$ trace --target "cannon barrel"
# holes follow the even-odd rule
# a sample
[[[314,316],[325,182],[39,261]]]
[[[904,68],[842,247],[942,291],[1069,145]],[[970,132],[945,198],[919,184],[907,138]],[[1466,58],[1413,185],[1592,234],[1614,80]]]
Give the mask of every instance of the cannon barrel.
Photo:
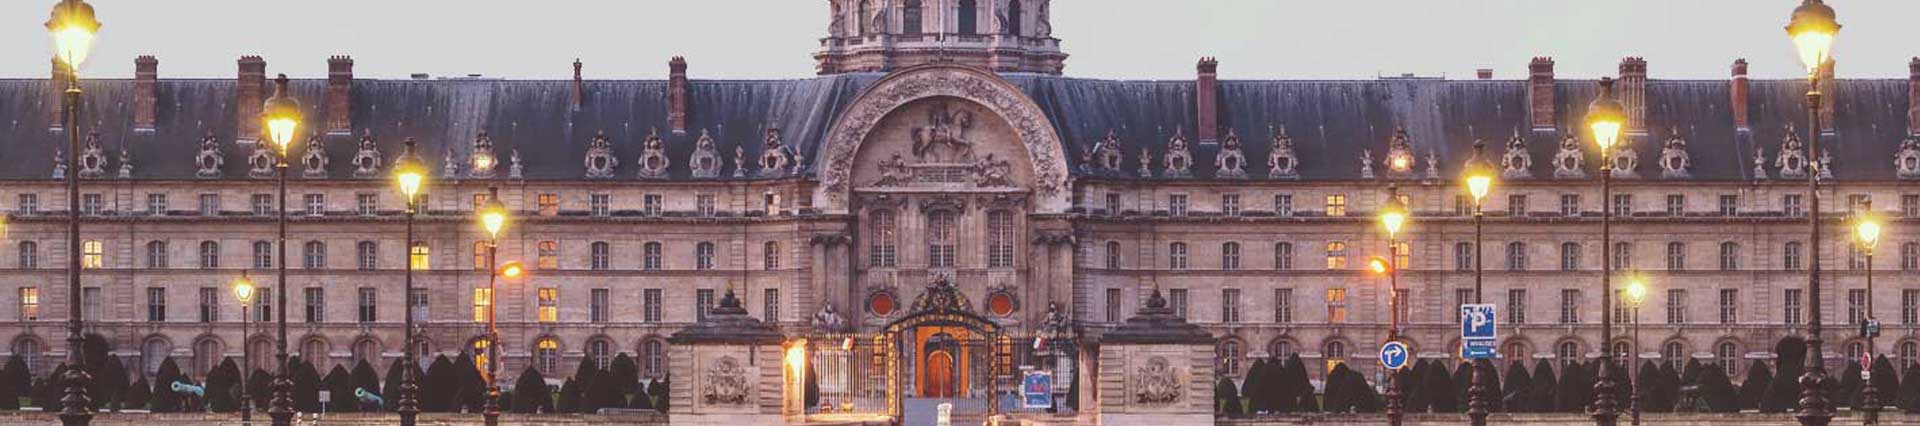
[[[204,387],[182,382],[175,381],[170,386],[171,390],[175,392],[192,394],[197,397],[204,397]]]
[[[369,392],[364,388],[356,388],[354,393],[357,398],[364,403],[369,403],[378,406],[384,407],[384,399],[379,395]]]

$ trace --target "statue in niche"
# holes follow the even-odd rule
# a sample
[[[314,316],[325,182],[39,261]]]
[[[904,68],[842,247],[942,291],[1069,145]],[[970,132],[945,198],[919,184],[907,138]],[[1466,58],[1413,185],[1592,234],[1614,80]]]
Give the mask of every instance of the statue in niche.
[[[65,158],[64,151],[60,149],[56,149],[53,160],[54,166],[52,173],[52,179],[64,179],[66,175],[68,166]]]
[[[1175,370],[1165,357],[1155,356],[1148,359],[1146,363],[1137,370],[1134,378],[1136,402],[1147,404],[1168,404],[1177,401],[1180,396],[1180,384]]]
[[[1532,177],[1531,169],[1532,165],[1531,158],[1527,151],[1525,139],[1517,129],[1506,145],[1505,153],[1502,157],[1502,179],[1526,179]]]
[[[889,24],[889,13],[890,6],[888,0],[880,0],[877,8],[873,11],[871,19],[870,32],[877,34],[884,34],[888,32]]]
[[[325,154],[322,139],[317,136],[310,137],[306,152],[301,161],[304,169],[302,175],[306,178],[323,178],[327,177],[327,168],[329,160]]]
[[[592,138],[584,160],[586,171],[586,177],[590,178],[605,179],[614,177],[616,169],[619,163],[612,150],[610,141],[603,130],[597,132]]]
[[[845,14],[838,3],[832,5],[832,17],[828,29],[829,36],[833,38],[840,38],[845,37]]]
[[[369,131],[365,131],[360,139],[358,150],[350,163],[354,166],[354,176],[358,178],[370,178],[379,176],[383,161],[382,155]]]
[[[723,161],[709,132],[703,129],[696,140],[696,145],[689,162],[692,176],[696,178],[715,178],[719,177]]]
[[[651,130],[642,144],[643,150],[638,160],[640,178],[662,178],[667,177],[670,161],[666,154],[663,141],[655,128]]]
[[[1183,130],[1177,128],[1175,136],[1170,139],[1166,156],[1166,162],[1165,177],[1187,177],[1192,175],[1190,169],[1192,162],[1191,154]]]
[[[199,152],[195,157],[196,177],[203,178],[218,178],[222,176],[222,168],[225,160],[215,136],[210,131],[201,141]]]
[[[1270,131],[1273,135],[1272,148],[1268,158],[1269,177],[1277,179],[1295,179],[1299,176],[1296,169],[1299,162],[1295,152],[1294,143],[1284,126],[1275,129],[1270,126]]]
[[[1244,169],[1246,160],[1241,148],[1240,140],[1233,129],[1229,129],[1223,141],[1221,150],[1215,157],[1216,177],[1235,179],[1244,179],[1247,175]]]
[[[1782,178],[1803,178],[1807,176],[1808,159],[1806,157],[1805,148],[1791,124],[1786,126],[1785,139],[1776,160],[1775,166]]]
[[[1050,0],[1040,0],[1036,16],[1036,37],[1043,38],[1051,37],[1053,28],[1050,21]]]
[[[901,153],[895,151],[889,159],[882,160],[878,166],[882,176],[873,185],[883,187],[904,186],[912,182],[912,174]]]
[[[926,125],[912,128],[913,154],[923,163],[962,163],[971,160],[974,143],[968,139],[968,133],[973,125],[973,115],[965,110],[950,113],[948,104],[942,103],[934,105],[929,111]]]
[[[1920,139],[1910,137],[1903,140],[1894,158],[1897,176],[1903,179],[1920,179]]]
[[[80,178],[95,178],[104,176],[106,172],[104,168],[108,161],[100,144],[98,132],[89,132],[79,158],[78,171]]]
[[[760,168],[759,177],[778,177],[786,174],[792,162],[791,152],[785,147],[780,128],[768,128],[765,133],[763,148],[759,164]]]
[[[973,169],[976,185],[980,187],[1010,187],[1014,186],[1011,180],[1011,167],[1009,161],[997,159],[994,154],[988,153],[985,157],[974,164]]]
[[[1690,169],[1691,165],[1690,156],[1687,150],[1687,141],[1675,130],[1671,131],[1668,140],[1664,143],[1660,163],[1663,170],[1662,177],[1669,179],[1682,179],[1690,177]]]
[[[722,356],[712,362],[706,371],[704,397],[705,402],[710,405],[740,405],[746,402],[749,384],[745,369],[732,357]]]
[[[129,150],[122,148],[119,153],[119,160],[120,166],[118,172],[118,177],[124,179],[132,177],[133,167]]]
[[[1555,157],[1554,164],[1556,169],[1554,173],[1554,178],[1583,178],[1587,177],[1583,167],[1584,153],[1579,149],[1578,139],[1573,136],[1571,132],[1562,132],[1565,136],[1562,141],[1558,152]]]
[[[1123,155],[1117,133],[1110,128],[1105,138],[1096,144],[1093,150],[1093,156],[1101,172],[1116,175],[1121,173],[1123,160]]]
[[[1360,160],[1361,164],[1361,177],[1364,179],[1371,179],[1376,178],[1372,164],[1373,161],[1370,149],[1363,149]]]
[[[509,177],[513,179],[519,179],[524,178],[524,167],[520,153],[516,148],[510,149],[510,166]]]

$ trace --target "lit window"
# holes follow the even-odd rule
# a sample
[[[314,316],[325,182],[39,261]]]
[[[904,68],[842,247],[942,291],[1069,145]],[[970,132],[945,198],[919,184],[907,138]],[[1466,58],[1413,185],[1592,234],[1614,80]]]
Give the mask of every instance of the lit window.
[[[558,262],[559,249],[557,241],[542,241],[537,244],[538,268],[543,269],[559,269]]]
[[[104,267],[103,243],[98,240],[89,240],[82,243],[82,266],[86,269],[98,269]]]
[[[538,194],[538,214],[541,216],[557,216],[559,200],[557,194],[548,193]]]
[[[425,241],[416,241],[412,244],[409,264],[410,268],[416,270],[426,270],[431,269],[431,252],[429,244]]]
[[[559,360],[559,346],[556,340],[549,338],[540,340],[537,346],[536,361],[538,370],[546,374],[554,374],[558,368]]]
[[[473,267],[477,270],[484,270],[488,269],[488,254],[490,246],[487,241],[476,241],[473,245]]]
[[[1326,207],[1325,214],[1329,217],[1341,217],[1346,216],[1347,202],[1345,195],[1328,195],[1326,198]]]
[[[1343,323],[1347,321],[1347,296],[1346,289],[1342,288],[1326,289],[1325,303],[1327,310],[1327,321],[1330,323]]]
[[[484,288],[476,288],[473,292],[473,318],[476,323],[486,323],[492,314],[491,309],[493,302],[492,289]]]
[[[558,288],[547,287],[538,289],[538,321],[548,323],[558,322]]]
[[[22,321],[36,321],[39,317],[39,309],[40,305],[39,290],[37,287],[22,287],[18,289],[19,295],[19,319]]]
[[[1333,270],[1343,269],[1347,268],[1348,261],[1347,254],[1347,247],[1346,243],[1339,241],[1326,242],[1326,269]]]

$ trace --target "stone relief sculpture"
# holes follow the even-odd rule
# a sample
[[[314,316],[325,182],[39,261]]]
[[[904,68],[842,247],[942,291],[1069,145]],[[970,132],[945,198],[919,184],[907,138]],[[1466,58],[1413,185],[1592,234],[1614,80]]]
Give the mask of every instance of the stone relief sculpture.
[[[1804,152],[1805,148],[1802,141],[1798,138],[1797,133],[1789,124],[1786,129],[1785,136],[1781,150],[1777,156],[1775,164],[1775,168],[1779,170],[1780,178],[1805,178],[1808,172],[1807,168],[1809,160]]]
[[[1436,151],[1430,150],[1426,158],[1427,166],[1424,178],[1430,180],[1437,180],[1441,178],[1439,167],[1439,159]]]
[[[301,162],[303,166],[303,171],[302,176],[306,178],[323,178],[327,177],[327,167],[329,163],[329,159],[325,154],[322,139],[317,136],[313,136],[308,142],[306,152],[303,156]]]
[[[78,175],[83,178],[96,178],[105,176],[106,172],[104,167],[108,161],[100,144],[98,132],[90,132],[86,138],[78,160]]]
[[[1229,129],[1222,143],[1221,151],[1217,154],[1215,159],[1216,177],[1232,179],[1244,179],[1247,175],[1244,169],[1246,160],[1238,137],[1234,130]]]
[[[689,159],[689,166],[691,170],[691,175],[696,178],[716,178],[720,176],[723,161],[709,132],[704,128],[696,139],[695,149]]]
[[[1115,131],[1110,128],[1104,140],[1097,143],[1093,150],[1093,157],[1101,172],[1113,175],[1121,174],[1124,155],[1120,147],[1121,143]]]
[[[890,2],[884,0],[880,0],[872,15],[871,19],[870,32],[878,34],[884,34],[888,32],[889,24],[889,16]]]
[[[1764,180],[1768,178],[1768,174],[1765,168],[1766,161],[1765,158],[1764,147],[1756,146],[1754,152],[1753,164],[1754,166],[1752,173],[1755,180]]]
[[[722,356],[711,363],[706,371],[704,397],[705,402],[710,405],[740,405],[745,403],[747,399],[749,384],[745,369],[739,365],[738,361],[728,356]]]
[[[904,186],[912,182],[912,172],[906,163],[901,153],[895,151],[889,159],[881,161],[878,166],[881,172],[881,177],[875,182],[874,186],[887,187]]]
[[[949,104],[941,103],[934,106],[929,110],[926,124],[912,129],[913,153],[922,163],[959,163],[969,161],[972,157],[974,142],[967,136],[973,126],[973,117],[971,112],[965,111],[949,112]]]
[[[610,141],[603,131],[598,131],[592,138],[584,159],[586,178],[605,179],[614,177],[619,161],[613,154]]]
[[[1920,139],[1909,137],[1902,141],[1894,158],[1896,173],[1899,178],[1906,179],[1920,179]]]
[[[1268,158],[1269,177],[1277,179],[1297,179],[1299,175],[1296,169],[1299,163],[1298,157],[1295,152],[1294,143],[1284,126],[1278,127],[1276,133],[1270,125],[1270,131],[1273,135],[1272,149]]]
[[[1631,138],[1621,138],[1618,146],[1610,150],[1611,172],[1614,178],[1634,179],[1639,177],[1637,172],[1638,160],[1638,152],[1631,145]]]
[[[266,143],[254,143],[254,152],[248,157],[249,171],[249,176],[253,178],[269,178],[274,177],[277,159]]]
[[[837,3],[832,6],[832,18],[828,27],[828,33],[831,38],[840,38],[845,37],[845,16],[844,12]]]
[[[1690,156],[1687,150],[1687,142],[1675,129],[1670,135],[1663,147],[1660,163],[1662,170],[1662,177],[1668,179],[1682,179],[1689,178],[1691,165]]]
[[[1155,356],[1148,359],[1144,365],[1137,369],[1133,379],[1135,387],[1135,401],[1144,404],[1169,404],[1177,401],[1181,394],[1181,387],[1175,369],[1171,367],[1169,362],[1165,357]]]
[[[1559,150],[1555,157],[1554,163],[1555,167],[1554,177],[1563,179],[1574,178],[1583,178],[1587,177],[1583,167],[1584,153],[1579,149],[1578,139],[1573,136],[1571,132],[1562,132],[1567,135],[1562,140]]]
[[[218,178],[222,176],[222,168],[225,161],[216,137],[210,132],[202,138],[199,151],[195,158],[196,172],[196,177],[203,178]]]
[[[1169,140],[1166,158],[1166,166],[1163,177],[1191,177],[1192,158],[1186,137],[1183,130],[1177,129],[1175,135]]]
[[[1045,38],[1051,37],[1053,28],[1050,21],[1050,0],[1041,0],[1039,4],[1036,15],[1036,37]]]
[[[524,167],[520,153],[516,148],[510,150],[510,163],[509,178],[518,179],[524,178]]]
[[[763,148],[759,163],[759,177],[777,177],[785,174],[792,163],[792,152],[784,145],[781,130],[777,128],[768,128],[765,133]]]
[[[1370,149],[1363,149],[1360,160],[1361,166],[1361,177],[1364,179],[1370,179],[1375,178],[1375,175],[1372,164],[1373,160]]]
[[[639,167],[638,176],[647,179],[659,179],[667,176],[670,162],[665,150],[663,141],[656,128],[651,130],[642,144],[642,152],[637,162]]]
[[[133,164],[128,150],[123,148],[119,153],[119,162],[118,177],[123,179],[132,177],[133,169]]]
[[[374,139],[369,132],[364,132],[359,141],[359,147],[351,162],[354,167],[353,175],[358,178],[371,178],[379,176],[383,161],[382,155],[378,149]]]
[[[974,164],[973,169],[976,186],[981,187],[1010,187],[1015,186],[1011,180],[1012,169],[1009,161],[996,158],[993,153],[988,153],[985,157]]]
[[[1532,165],[1531,157],[1527,154],[1525,138],[1516,130],[1512,138],[1507,142],[1505,154],[1501,158],[1502,171],[1502,179],[1526,179],[1532,177],[1531,169]]]
[[[812,323],[816,330],[826,332],[834,332],[843,330],[845,323],[844,319],[835,309],[833,303],[827,303],[822,305],[822,310],[818,312],[813,316]]]

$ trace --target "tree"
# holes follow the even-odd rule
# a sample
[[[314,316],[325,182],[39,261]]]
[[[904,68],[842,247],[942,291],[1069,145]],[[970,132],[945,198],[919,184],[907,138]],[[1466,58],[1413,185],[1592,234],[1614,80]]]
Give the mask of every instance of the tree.
[[[1453,379],[1449,375],[1441,361],[1429,361],[1428,366],[1428,371],[1422,374],[1421,392],[1427,395],[1428,411],[1436,413],[1450,413],[1457,411],[1458,401],[1457,395],[1454,391]]]
[[[1562,371],[1562,376],[1555,396],[1554,407],[1554,412],[1582,412],[1591,402],[1592,383],[1584,365],[1579,363],[1566,364]]]
[[[1350,371],[1343,362],[1336,365],[1327,375],[1325,379],[1323,407],[1328,413],[1348,413],[1353,411],[1352,391],[1347,388],[1348,384],[1344,375]]]
[[[273,379],[273,375],[262,369],[255,369],[249,376],[246,384],[248,396],[253,402],[256,411],[263,410],[270,406],[271,396],[271,383]],[[141,386],[135,386],[136,390]]]
[[[143,378],[139,378],[129,386],[127,392],[121,395],[121,405],[125,408],[141,408],[147,405],[151,397],[151,385]]]
[[[460,385],[458,376],[454,370],[454,364],[444,355],[436,355],[420,380],[421,390],[418,398],[423,411],[434,412],[453,412],[458,411],[454,404]]]
[[[33,378],[29,372],[26,364],[18,353],[10,356],[4,368],[0,368],[0,386],[6,386],[16,395],[27,396],[33,394]]]
[[[1425,392],[1424,377],[1429,369],[1427,360],[1409,360],[1409,365],[1403,370],[1399,372],[1397,377],[1391,377],[1387,380],[1398,380],[1398,388],[1401,393],[1404,411],[1416,413],[1425,413],[1431,405],[1428,393]]]
[[[1532,378],[1525,368],[1523,360],[1515,360],[1510,362],[1506,374],[1504,393],[1501,394],[1501,401],[1506,411],[1522,413],[1532,411],[1529,403]]]
[[[617,388],[623,392],[623,396],[631,395],[634,387],[639,381],[639,375],[638,366],[634,359],[626,353],[622,352],[614,356],[606,368],[608,375],[618,384]],[[807,375],[817,389],[818,380],[814,371],[810,369]]]
[[[1742,409],[1758,409],[1765,394],[1767,388],[1773,380],[1773,376],[1771,370],[1763,360],[1756,359],[1748,366],[1746,378],[1739,388],[1739,401]]]
[[[1911,414],[1920,414],[1920,364],[1914,364],[1910,363],[1903,373],[1895,400],[1896,404],[1903,412]]]
[[[1887,357],[1880,355],[1873,360],[1871,371],[1871,381],[1876,389],[1876,401],[1879,407],[1890,405],[1899,389],[1899,378],[1897,372]]]
[[[94,380],[109,384],[106,388],[107,392],[100,395],[91,395],[96,401],[103,401],[107,411],[118,412],[122,408],[123,402],[122,396],[128,391],[128,375],[124,365],[119,358],[110,356],[102,364],[101,375]]]
[[[1834,407],[1853,406],[1859,408],[1855,404],[1861,400],[1860,391],[1863,387],[1863,382],[1861,378],[1863,367],[1856,361],[1849,360],[1837,379],[1828,381],[1837,381],[1837,395],[1832,395],[1831,401]]]
[[[1313,386],[1308,376],[1303,362],[1296,353],[1289,357],[1287,364],[1289,367],[1286,375],[1290,381],[1285,384],[1290,387],[1297,400],[1294,406],[1299,412],[1320,412],[1321,408]]]
[[[1559,380],[1550,362],[1544,358],[1536,361],[1530,382],[1530,389],[1531,397],[1528,403],[1529,412],[1557,412],[1557,395],[1559,387]]]
[[[1239,417],[1243,412],[1240,401],[1240,394],[1230,377],[1222,376],[1216,382],[1215,394],[1216,402],[1216,413],[1231,417]]]
[[[1778,379],[1772,381],[1758,410],[1765,413],[1781,413],[1798,407],[1801,387],[1796,380],[1803,374],[1807,353],[1805,341],[1798,336],[1788,336],[1780,340],[1775,347],[1777,369],[1774,376]]]
[[[515,383],[512,402],[512,412],[523,414],[540,413],[542,408],[551,404],[544,379],[536,368],[529,367],[520,374]]]
[[[390,411],[397,408],[401,386],[404,381],[403,375],[407,366],[403,356],[392,361],[384,374],[383,395],[387,400],[385,405]],[[424,374],[417,374],[415,378],[417,387],[424,378]],[[419,404],[420,393],[416,391],[416,404]]]
[[[237,398],[239,377],[238,368],[230,358],[225,359],[207,374],[205,392],[206,401],[210,411],[223,413],[237,411],[239,406]]]
[[[314,365],[303,359],[296,357],[289,360],[293,380],[292,399],[296,410],[311,413],[322,412],[317,392],[321,389],[321,378]]]
[[[1660,412],[1675,412],[1682,395],[1679,374],[1671,363],[1661,363],[1659,371],[1661,383],[1667,390],[1666,392],[1670,397],[1668,401],[1664,401]]]
[[[172,390],[173,384],[184,381],[177,364],[169,357],[163,359],[156,374],[152,392],[149,401],[149,408],[156,413],[174,413],[181,412],[184,408],[183,397]]]
[[[1263,385],[1265,372],[1268,368],[1270,362],[1265,358],[1255,358],[1247,370],[1244,381],[1241,385],[1239,390],[1247,401],[1246,412],[1256,414],[1269,412],[1268,402],[1264,396],[1265,389]]]
[[[1475,362],[1471,364],[1483,376],[1487,386],[1488,408],[1490,412],[1502,412],[1507,411],[1502,403],[1503,395],[1503,384],[1494,361],[1490,359],[1479,362]],[[1468,380],[1471,381],[1471,375]],[[1463,407],[1467,404],[1463,403]]]
[[[1473,368],[1470,360],[1464,360],[1456,365],[1451,378],[1452,394],[1456,402],[1450,412],[1464,412],[1470,400],[1471,378]]]
[[[380,405],[375,405],[370,401],[359,402],[358,410],[364,412],[387,411],[398,399],[387,398],[387,393],[381,388],[379,377],[372,366],[364,359],[355,364],[350,374],[350,382],[355,390],[363,389],[370,394],[381,396],[383,400]]]
[[[628,408],[635,409],[654,409],[652,398],[647,392],[647,383],[637,381],[633,384]]]
[[[358,401],[355,395],[350,372],[344,366],[336,365],[320,381],[320,388],[325,389],[330,393],[330,397],[324,408],[329,413],[358,412]]]
[[[1291,357],[1284,360],[1278,360],[1269,363],[1262,373],[1261,383],[1263,387],[1261,397],[1265,399],[1267,409],[1275,413],[1291,413],[1299,411],[1298,402],[1299,390],[1293,386],[1294,380],[1292,376],[1300,360],[1296,357]],[[1304,369],[1300,369],[1300,374],[1304,375]]]
[[[1381,412],[1384,406],[1382,397],[1366,379],[1364,375],[1349,369],[1346,375],[1348,383],[1347,387],[1356,392],[1350,392],[1353,396],[1354,411],[1360,413],[1376,413]]]
[[[1716,364],[1703,370],[1699,376],[1701,396],[1711,412],[1718,413],[1731,413],[1739,411],[1739,405],[1737,396],[1731,383],[1723,368]]]
[[[448,389],[457,389],[449,409],[457,412],[461,410],[471,413],[477,413],[482,411],[488,391],[485,379],[481,374],[480,367],[472,353],[461,353],[453,363],[452,372],[457,383]]]
[[[648,393],[655,397],[655,405],[660,413],[668,413],[670,405],[671,386],[670,381],[670,376],[665,376],[651,383],[648,388]]]
[[[569,378],[565,380],[560,388],[556,410],[561,413],[574,413],[580,410],[582,396],[575,378]]]
[[[592,413],[605,408],[624,408],[627,404],[624,396],[626,385],[618,381],[618,378],[604,372],[595,373],[606,377],[596,377],[591,381],[587,392],[591,403],[591,408],[582,412]],[[582,364],[591,364],[589,361]]]

